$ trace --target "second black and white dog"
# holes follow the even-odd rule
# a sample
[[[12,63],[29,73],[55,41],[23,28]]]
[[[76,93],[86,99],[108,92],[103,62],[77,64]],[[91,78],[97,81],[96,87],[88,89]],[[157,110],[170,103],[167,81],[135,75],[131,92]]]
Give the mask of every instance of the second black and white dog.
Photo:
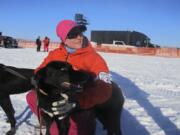
[[[33,85],[31,85],[31,78],[34,74],[34,70],[32,69],[21,68],[17,68],[12,66],[8,66],[3,64],[0,64],[0,105],[7,116],[8,120],[9,121],[11,125],[11,129],[5,134],[10,135],[14,135],[16,131],[16,121],[14,115],[15,112],[10,99],[10,95],[14,94],[18,94],[26,92],[32,89],[33,87]]]

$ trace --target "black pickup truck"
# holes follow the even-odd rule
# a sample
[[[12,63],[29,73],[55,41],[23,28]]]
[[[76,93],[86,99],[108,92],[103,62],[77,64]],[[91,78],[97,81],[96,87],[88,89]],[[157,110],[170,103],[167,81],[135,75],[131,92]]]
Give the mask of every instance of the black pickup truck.
[[[7,48],[18,48],[18,44],[17,40],[12,37],[8,36],[4,36],[0,35],[0,46]]]

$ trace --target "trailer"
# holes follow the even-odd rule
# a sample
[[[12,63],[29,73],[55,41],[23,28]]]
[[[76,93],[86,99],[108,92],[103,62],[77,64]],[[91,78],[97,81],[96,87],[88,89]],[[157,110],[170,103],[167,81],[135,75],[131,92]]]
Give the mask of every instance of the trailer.
[[[98,44],[113,44],[126,45],[130,45],[138,47],[154,47],[154,45],[150,42],[150,38],[144,34],[140,32],[134,31],[100,31],[95,30],[91,31],[91,40],[92,42],[96,42]]]

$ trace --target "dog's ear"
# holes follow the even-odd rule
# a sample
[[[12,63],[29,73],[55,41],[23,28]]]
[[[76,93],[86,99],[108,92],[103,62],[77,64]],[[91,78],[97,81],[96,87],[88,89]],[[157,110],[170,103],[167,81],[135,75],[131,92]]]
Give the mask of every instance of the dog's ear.
[[[39,86],[39,82],[42,81],[42,75],[44,72],[44,68],[39,70],[31,77],[31,84],[36,88],[40,87]]]
[[[34,79],[38,82],[43,79],[46,75],[46,68],[42,68],[36,72],[34,76]]]

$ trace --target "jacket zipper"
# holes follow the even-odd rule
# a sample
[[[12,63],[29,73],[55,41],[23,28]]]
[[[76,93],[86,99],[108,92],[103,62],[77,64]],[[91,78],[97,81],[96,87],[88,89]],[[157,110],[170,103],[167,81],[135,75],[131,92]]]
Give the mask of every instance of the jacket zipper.
[[[68,58],[70,53],[67,53],[67,55],[65,59],[65,62],[68,62]]]

